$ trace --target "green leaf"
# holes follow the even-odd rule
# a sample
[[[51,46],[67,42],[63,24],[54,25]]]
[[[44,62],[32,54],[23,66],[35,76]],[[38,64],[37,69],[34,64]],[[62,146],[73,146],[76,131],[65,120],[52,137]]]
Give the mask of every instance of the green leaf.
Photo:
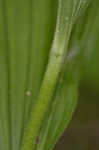
[[[37,144],[35,147],[36,150],[44,150],[44,149],[48,150],[52,149],[62,133],[68,124],[68,117],[70,121],[72,111],[74,110],[77,98],[77,91],[78,87],[79,79],[86,65],[86,63],[89,59],[93,50],[96,45],[96,40],[98,37],[96,32],[99,30],[97,22],[98,18],[98,7],[96,8],[97,2],[96,2],[91,5],[90,6],[84,15],[79,19],[77,24],[75,24],[75,25],[72,32],[71,39],[69,46],[69,53],[67,57],[67,65],[65,66],[66,70],[64,76],[63,82],[61,86],[60,85],[60,81],[58,84],[58,88],[60,89],[55,91],[54,101],[54,105],[53,103],[48,110],[48,112],[44,119],[40,130],[38,134],[38,139],[39,139]],[[93,21],[94,19],[94,23],[93,25]],[[97,12],[93,11],[94,10],[97,10],[95,11]],[[64,110],[65,107],[65,112]]]
[[[30,150],[34,147],[35,150],[51,150],[54,146],[68,124],[76,107],[77,100],[79,81],[82,76],[83,69],[93,53],[94,49],[99,47],[98,41],[99,11],[98,7],[99,1],[95,0],[89,7],[91,0],[35,0],[31,1],[25,0],[9,0],[0,0],[0,49],[0,64],[1,68],[0,73],[1,78],[0,83],[0,150],[19,150],[22,144],[22,150]],[[37,144],[35,144],[36,138],[39,139]]]
[[[88,28],[88,33],[89,31],[87,38],[88,39],[86,43],[87,43],[86,50],[87,51],[86,55],[84,59],[85,62],[86,60],[85,70],[84,79],[82,80],[86,83],[83,83],[90,86],[88,87],[99,87],[99,82],[98,77],[99,79],[99,73],[98,69],[99,59],[98,60],[99,54],[99,50],[98,52],[99,46],[98,38],[99,30],[99,8],[98,10],[99,1],[97,0],[94,1],[96,2],[92,3],[92,7],[91,7],[87,10],[90,11],[90,22],[91,22],[87,28]]]
[[[3,70],[1,70],[2,74],[1,75],[1,86],[4,85],[0,92],[2,93],[0,99],[2,103],[1,105],[2,109],[1,115],[3,115],[2,118],[5,121],[0,121],[1,123],[0,134],[1,132],[1,142],[2,150],[4,150],[10,147],[10,140],[11,142],[11,147],[15,150],[19,150],[22,139],[24,126],[24,121],[26,122],[28,114],[31,108],[31,106],[34,102],[38,92],[47,62],[48,54],[50,48],[50,44],[52,41],[53,33],[56,20],[54,19],[56,14],[56,9],[52,6],[55,6],[56,2],[52,3],[52,1],[37,1],[39,2],[33,1],[29,2],[28,0],[22,1],[24,0],[18,1],[20,0],[14,1],[7,1],[9,0],[4,1],[0,0],[0,5],[1,9],[0,10],[1,21],[0,28],[1,33],[0,37],[1,49],[2,49],[0,57],[1,57],[1,65]],[[9,116],[8,113],[8,107],[10,112],[10,118],[11,123],[8,123]],[[11,132],[9,131],[9,124],[11,128]],[[27,92],[29,92],[30,96],[27,95]],[[44,15],[47,13],[47,16]],[[52,15],[53,13],[53,17],[51,17]],[[41,20],[40,22],[40,18],[42,18]],[[2,40],[2,36],[4,36],[3,38]],[[48,36],[48,38],[45,37]],[[39,14],[38,12],[39,9]],[[53,20],[53,25],[52,23]],[[11,141],[10,139],[11,136]]]
[[[74,112],[77,101],[78,93],[78,79],[74,79],[78,77],[78,75],[77,77],[78,71],[77,73],[75,69],[75,71],[76,77],[72,72],[74,65],[71,66],[73,67],[66,68],[65,71],[62,72],[62,75],[60,79],[57,84],[58,87],[57,87],[54,95],[52,101],[53,99],[53,103],[51,103],[47,112],[46,116],[45,116],[41,126],[41,128],[38,134],[38,138],[39,140],[37,144],[37,147],[34,148],[37,150],[48,150],[52,149],[55,145],[57,141],[61,135],[64,131],[68,124],[71,119],[73,112]],[[68,70],[68,74],[67,72]]]
[[[70,36],[73,25],[75,23],[77,16],[78,18],[78,13],[82,13],[82,7],[85,8],[86,4],[87,1],[79,1],[79,0],[75,2],[71,0],[59,0],[58,3],[58,10],[57,17],[56,30],[53,43],[52,46],[49,59],[48,64],[44,77],[38,96],[37,101],[35,105],[34,109],[32,109],[31,115],[27,124],[27,125],[24,137],[23,139],[22,150],[26,150],[27,148],[31,150],[34,147],[36,138],[37,137],[37,133],[39,129],[43,118],[44,118],[44,114],[45,114],[54,92],[55,86],[62,67],[63,61],[65,57],[67,50]],[[71,110],[72,112],[72,109]]]
[[[9,112],[10,108],[9,107],[9,103],[8,96],[9,98],[8,89],[9,85],[8,84],[9,80],[8,69],[8,52],[7,45],[8,41],[7,43],[7,39],[6,35],[7,36],[5,28],[6,28],[5,19],[5,15],[4,6],[1,0],[0,2],[0,149],[2,150],[7,149],[5,150],[10,150],[11,146],[10,141],[11,136],[10,131],[10,125],[9,114],[10,116]]]
[[[5,20],[7,25],[8,41],[8,58],[9,78],[9,99],[11,107],[10,111],[11,117],[11,145],[12,149],[16,150],[19,149],[20,145],[22,130],[23,126],[24,112],[25,103],[24,98],[25,94],[25,90],[26,74],[27,70],[28,54],[28,40],[30,24],[29,22],[30,18],[30,14],[29,9],[30,9],[30,5],[26,0],[24,3],[24,8],[23,5],[23,1],[13,1],[11,0],[10,2],[6,1],[7,2],[3,2],[5,6],[5,10],[6,16]]]

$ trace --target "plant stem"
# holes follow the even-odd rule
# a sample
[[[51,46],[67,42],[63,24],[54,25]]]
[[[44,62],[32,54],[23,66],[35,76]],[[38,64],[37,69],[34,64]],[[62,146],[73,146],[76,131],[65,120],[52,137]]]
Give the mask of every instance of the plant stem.
[[[71,25],[69,21],[69,16],[67,21],[66,16],[66,12],[64,12],[68,9],[65,9],[64,4],[65,1],[61,0],[59,2],[58,14],[56,30],[55,36],[52,47],[51,51],[48,65],[46,71],[41,87],[38,97],[37,101],[34,108],[31,113],[31,115],[28,122],[24,137],[23,138],[22,150],[32,150],[34,146],[36,137],[38,132],[38,130],[41,124],[41,122],[47,109],[47,107],[50,101],[53,94],[54,90],[59,74],[61,70],[64,59],[64,57],[66,53],[68,45],[68,43],[71,31]]]
[[[58,49],[57,49],[55,54],[54,52],[53,54],[54,50],[52,50],[53,55],[51,54],[52,56],[50,58],[46,73],[45,74],[45,75],[40,91],[37,102],[31,114],[30,121],[29,119],[28,127],[26,129],[26,133],[24,137],[24,141],[22,142],[24,142],[22,146],[22,150],[32,150],[33,144],[35,144],[35,140],[37,133],[38,130],[41,122],[46,111],[48,105],[53,93],[57,80],[58,76],[60,72],[64,56],[60,54]]]
[[[32,113],[31,112],[31,116],[28,124],[28,128],[26,129],[26,133],[24,137],[24,143],[22,149],[23,150],[28,150],[26,149],[32,150],[33,144],[34,144],[38,129],[39,126],[42,120],[45,113],[50,100],[53,93],[54,89],[59,73],[60,72],[63,58],[61,55],[55,56],[57,55],[53,55],[48,65],[47,71],[45,75],[39,95],[37,102]]]

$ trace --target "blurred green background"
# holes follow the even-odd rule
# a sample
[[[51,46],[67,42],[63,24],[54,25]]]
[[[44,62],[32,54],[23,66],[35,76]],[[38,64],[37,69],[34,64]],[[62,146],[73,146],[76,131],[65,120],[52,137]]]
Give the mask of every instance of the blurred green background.
[[[79,89],[79,95],[78,104],[76,110],[74,114],[71,122],[69,126],[64,133],[60,140],[56,145],[55,150],[99,150],[99,141],[98,143],[99,135],[99,49],[96,48],[92,53],[91,59],[90,60],[86,66],[83,80]]]

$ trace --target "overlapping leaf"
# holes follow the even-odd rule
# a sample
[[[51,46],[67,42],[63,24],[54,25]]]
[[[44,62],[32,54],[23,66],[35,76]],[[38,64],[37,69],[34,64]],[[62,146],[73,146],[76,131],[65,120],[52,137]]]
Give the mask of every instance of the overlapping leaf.
[[[26,121],[27,122],[34,105],[39,94],[39,90],[41,86],[44,73],[46,69],[46,64],[48,63],[48,59],[49,51],[51,47],[55,28],[56,20],[56,13],[58,14],[59,21],[57,26],[56,24],[56,28],[57,36],[59,33],[59,40],[57,44],[59,45],[64,38],[64,42],[61,44],[68,44],[64,46],[69,49],[68,55],[64,66],[60,75],[61,78],[57,81],[53,95],[45,116],[39,127],[38,139],[39,139],[38,143],[35,146],[35,150],[48,150],[52,149],[62,133],[67,126],[72,116],[77,101],[78,89],[80,74],[82,72],[82,68],[89,57],[91,53],[98,44],[99,20],[99,12],[98,8],[99,2],[96,0],[91,4],[89,8],[87,8],[90,1],[90,0],[54,0],[35,0],[31,1],[25,0],[26,1],[20,0],[11,1],[5,0],[6,1],[0,0],[0,50],[0,67],[1,65],[0,75],[1,79],[0,80],[0,150],[19,150],[21,147],[21,143],[22,141],[24,124],[27,125]],[[73,30],[68,37],[64,33],[68,31],[73,26]],[[62,7],[61,12],[57,13],[58,3]],[[86,7],[87,9],[85,13]]]
[[[43,124],[40,130],[40,134],[38,134],[39,140],[35,149],[38,150],[45,150],[43,149],[49,150],[53,147],[66,127],[68,123],[68,117],[70,120],[73,109],[74,110],[77,98],[77,90],[80,76],[84,70],[84,68],[88,62],[89,59],[93,50],[96,45],[96,41],[98,40],[98,35],[99,27],[98,29],[99,24],[98,22],[99,16],[99,12],[98,7],[95,6],[98,5],[98,1],[94,2],[96,3],[91,4],[83,17],[78,20],[77,24],[75,24],[71,37],[71,40],[69,46],[69,53],[67,57],[67,63],[65,66],[66,70],[65,68],[64,76],[62,79],[61,84],[59,80],[59,82],[57,90],[55,91],[54,100],[53,104],[50,107],[48,112],[46,116],[45,115],[46,120]],[[94,20],[94,25],[93,23]]]
[[[35,139],[37,135],[37,132],[40,126],[42,120],[46,111],[51,98],[54,91],[55,85],[58,78],[59,73],[61,70],[62,65],[64,57],[64,56],[66,53],[68,45],[71,32],[73,26],[75,22],[77,17],[78,17],[78,13],[82,13],[83,8],[86,6],[86,2],[89,2],[87,1],[75,1],[77,2],[70,0],[72,1],[59,0],[58,3],[58,10],[57,17],[56,30],[54,40],[52,46],[51,52],[48,64],[46,71],[41,87],[40,91],[38,95],[37,101],[35,106],[34,109],[32,109],[31,115],[27,124],[26,130],[24,135],[22,147],[22,150],[26,150],[27,148],[32,149],[34,144]]]

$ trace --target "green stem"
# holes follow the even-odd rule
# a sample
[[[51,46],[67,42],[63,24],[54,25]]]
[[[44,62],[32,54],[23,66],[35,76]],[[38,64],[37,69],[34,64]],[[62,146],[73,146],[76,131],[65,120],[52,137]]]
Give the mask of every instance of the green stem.
[[[28,128],[26,129],[26,133],[24,139],[24,143],[22,149],[23,150],[28,150],[26,149],[32,150],[33,144],[34,144],[38,129],[39,126],[42,120],[46,110],[48,104],[51,98],[54,88],[55,85],[57,80],[57,77],[59,73],[61,66],[60,68],[61,60],[61,56],[57,57],[54,56],[51,60],[49,64],[48,69],[45,76],[41,89],[39,95],[37,102],[33,111],[31,115],[31,117],[28,124]]]
[[[52,47],[48,64],[44,78],[41,87],[36,104],[31,113],[27,126],[23,139],[22,149],[20,150],[32,150],[34,146],[36,137],[42,121],[46,111],[49,103],[51,100],[58,77],[61,70],[63,61],[64,61],[64,57],[66,54],[70,36],[71,31],[73,23],[75,22],[75,19],[77,16],[81,11],[82,6],[84,7],[86,3],[88,0],[85,1],[81,0],[74,1],[72,0],[58,0],[59,4],[57,18],[56,30],[54,39]]]
[[[63,0],[60,0],[59,3],[58,15],[57,22],[56,31],[54,40],[51,51],[49,61],[45,75],[41,87],[38,97],[37,101],[34,108],[31,113],[31,115],[28,122],[24,137],[23,138],[22,150],[32,150],[34,146],[38,130],[41,124],[41,122],[47,109],[47,107],[50,101],[53,94],[54,90],[59,74],[61,70],[64,59],[64,57],[66,53],[69,39],[71,31],[71,26],[69,18],[70,14],[68,15],[67,13],[68,21],[66,18],[66,13],[65,4]],[[69,2],[68,4],[70,4]]]
[[[63,55],[60,55],[59,50],[60,49],[57,49],[55,54],[54,52],[53,54],[50,58],[46,73],[41,87],[37,102],[31,114],[31,115],[28,125],[26,129],[26,131],[23,142],[22,149],[23,150],[32,150],[33,145],[35,144],[35,140],[37,133],[38,130],[41,122],[45,113],[50,100],[54,90],[54,88],[56,84],[58,76],[60,72],[63,60]],[[54,51],[52,48],[52,52]]]

